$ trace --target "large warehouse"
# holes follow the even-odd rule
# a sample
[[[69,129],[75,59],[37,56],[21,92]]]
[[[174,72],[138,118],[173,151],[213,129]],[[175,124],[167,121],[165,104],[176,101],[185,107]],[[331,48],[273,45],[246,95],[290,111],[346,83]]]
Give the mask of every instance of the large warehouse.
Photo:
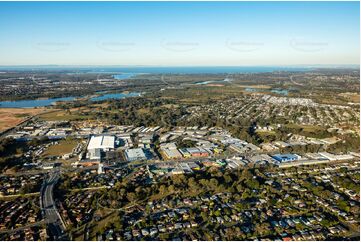
[[[92,136],[90,140],[87,148],[88,150],[95,149],[100,149],[103,151],[108,151],[115,148],[115,136],[107,135],[103,135],[99,136]]]
[[[115,136],[107,135],[102,135],[98,136],[92,136],[89,142],[87,149],[88,150],[87,154],[87,158],[91,160],[96,160],[100,161],[102,157],[102,152],[108,151],[115,148]]]

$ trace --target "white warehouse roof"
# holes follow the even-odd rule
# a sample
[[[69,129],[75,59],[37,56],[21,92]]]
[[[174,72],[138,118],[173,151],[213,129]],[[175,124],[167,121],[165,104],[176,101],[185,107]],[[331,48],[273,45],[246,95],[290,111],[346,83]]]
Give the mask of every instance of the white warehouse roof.
[[[93,149],[101,149],[105,150],[114,149],[115,147],[115,136],[105,135],[101,135],[103,136],[92,136],[89,143],[87,148],[88,150]]]

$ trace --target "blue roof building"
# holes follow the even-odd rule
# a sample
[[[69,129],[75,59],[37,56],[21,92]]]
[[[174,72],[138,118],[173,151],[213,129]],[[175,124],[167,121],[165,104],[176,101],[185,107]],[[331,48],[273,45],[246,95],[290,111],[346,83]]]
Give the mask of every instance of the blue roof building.
[[[278,161],[281,162],[287,162],[294,161],[299,159],[299,156],[294,154],[274,154],[276,155],[272,155],[272,159],[273,158]]]

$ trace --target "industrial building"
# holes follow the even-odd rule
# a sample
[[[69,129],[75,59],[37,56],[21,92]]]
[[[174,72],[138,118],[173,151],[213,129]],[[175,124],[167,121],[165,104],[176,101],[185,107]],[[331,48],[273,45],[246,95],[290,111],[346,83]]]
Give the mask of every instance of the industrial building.
[[[255,155],[249,158],[249,161],[256,163],[263,163],[267,164],[268,163],[272,164],[276,161],[273,158],[266,154],[257,154],[259,155]]]
[[[182,158],[182,154],[179,152],[175,143],[168,143],[164,144],[161,144],[160,147],[161,152],[165,159],[178,159]]]
[[[331,161],[344,160],[350,160],[354,159],[354,156],[353,156],[349,154],[340,155],[336,155],[326,152],[320,152],[319,154],[327,159]]]
[[[147,144],[151,144],[152,143],[154,139],[154,135],[152,134],[143,134],[139,136],[139,143]]]
[[[141,148],[134,148],[132,149],[126,149],[125,152],[125,156],[127,161],[131,161],[142,160],[150,159],[151,157],[150,152]]]
[[[196,148],[187,148],[179,149],[180,153],[186,158],[195,157],[208,157],[210,155],[205,149],[198,147],[194,147]]]
[[[327,158],[318,153],[306,153],[305,156],[310,159],[315,160],[327,160]]]
[[[276,155],[272,155],[272,159],[273,158],[278,161],[281,162],[288,162],[297,160],[301,157],[295,154],[274,154]]]
[[[100,160],[101,158],[101,149],[97,148],[93,149],[89,149],[88,152],[87,157],[91,160]]]
[[[115,148],[115,136],[109,135],[103,135],[99,136],[92,136],[90,140],[87,148],[88,150],[95,149],[100,149],[103,151],[108,151]]]
[[[100,162],[101,158],[102,152],[105,152],[111,150],[115,148],[115,136],[109,135],[100,135],[98,136],[93,136],[91,137],[87,147],[88,152],[87,153],[87,157],[88,159],[93,161],[95,160],[99,160]]]

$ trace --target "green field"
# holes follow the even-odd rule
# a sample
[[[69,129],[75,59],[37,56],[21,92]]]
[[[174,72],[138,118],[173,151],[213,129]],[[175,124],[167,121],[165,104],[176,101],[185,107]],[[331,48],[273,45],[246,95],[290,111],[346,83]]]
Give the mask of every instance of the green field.
[[[56,111],[43,114],[39,115],[39,118],[45,121],[57,121],[66,120],[66,121],[81,120],[87,119],[90,117],[83,115],[76,113],[78,112],[73,112],[69,113],[64,110],[58,110],[60,111]]]
[[[72,152],[73,148],[75,148],[78,143],[78,141],[76,140],[62,140],[58,143],[60,144],[50,146],[43,154],[43,156],[61,156]]]

